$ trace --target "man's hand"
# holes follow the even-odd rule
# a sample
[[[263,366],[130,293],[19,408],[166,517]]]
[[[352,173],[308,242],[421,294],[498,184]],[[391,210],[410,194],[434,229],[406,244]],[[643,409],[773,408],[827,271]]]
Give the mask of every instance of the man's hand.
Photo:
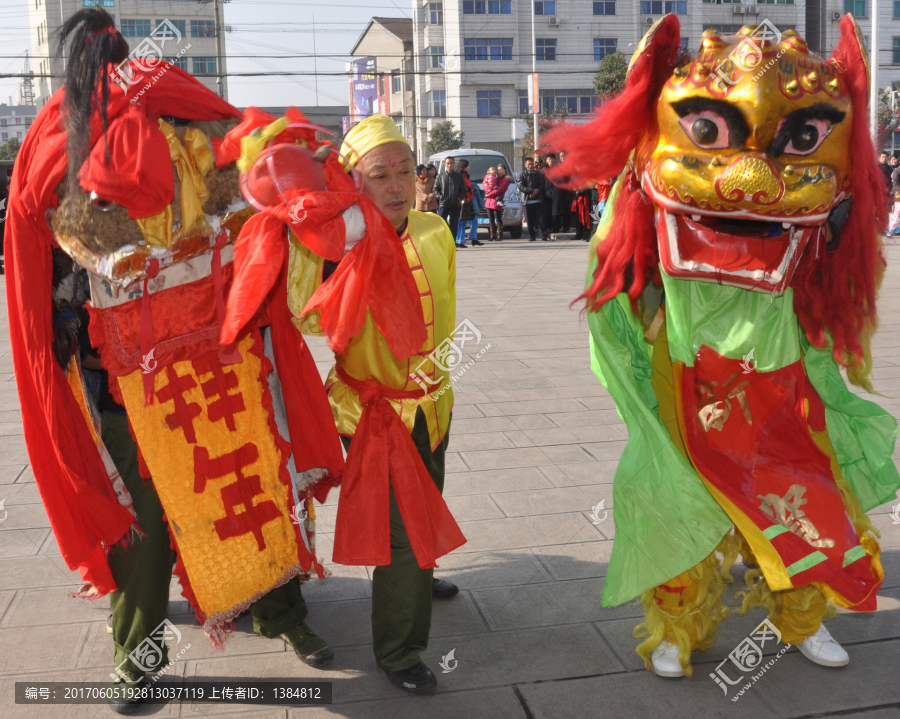
[[[533,199],[539,195],[539,190],[535,189],[536,190],[533,190],[529,196],[529,197]]]

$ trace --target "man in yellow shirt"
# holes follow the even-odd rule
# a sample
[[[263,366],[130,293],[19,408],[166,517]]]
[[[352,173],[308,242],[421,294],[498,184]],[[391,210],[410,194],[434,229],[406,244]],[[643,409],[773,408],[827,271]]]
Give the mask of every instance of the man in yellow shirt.
[[[449,582],[433,579],[434,560],[465,542],[441,496],[453,394],[444,356],[449,350],[455,325],[455,245],[445,222],[435,214],[415,211],[415,164],[410,148],[388,116],[372,116],[348,132],[341,153],[362,177],[362,190],[391,223],[397,236],[377,238],[380,256],[406,257],[405,267],[391,266],[403,279],[413,279],[421,307],[402,305],[400,290],[389,296],[374,290],[360,330],[343,345],[331,336],[337,362],[325,383],[338,429],[349,452],[342,486],[335,537],[334,562],[374,566],[372,623],[375,658],[394,685],[412,694],[431,693],[437,685],[434,675],[418,657],[428,644],[432,598],[454,596],[459,590]],[[292,238],[288,279],[289,304],[305,333],[322,334],[319,311],[304,310],[311,295],[324,283],[345,281],[349,269],[339,266],[353,261],[354,272],[368,272],[374,268],[358,259],[371,250],[355,246],[340,264],[325,262]],[[391,312],[404,316],[401,324],[419,327],[425,340],[414,354],[398,358],[390,321]],[[380,230],[369,226],[370,235]]]

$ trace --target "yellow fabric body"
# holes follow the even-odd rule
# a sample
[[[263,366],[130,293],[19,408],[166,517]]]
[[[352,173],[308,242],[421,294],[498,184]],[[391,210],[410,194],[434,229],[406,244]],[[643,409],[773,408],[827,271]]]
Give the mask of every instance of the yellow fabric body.
[[[391,142],[401,142],[407,145],[409,144],[400,131],[393,119],[386,115],[373,115],[360,122],[345,135],[340,151],[341,163],[355,166],[363,156],[378,146]]]
[[[249,171],[268,143],[286,130],[289,123],[288,118],[282,118],[241,139],[241,155],[237,162],[238,170],[244,174]],[[299,144],[306,146],[305,141]]]
[[[422,386],[409,376],[419,373],[428,377],[428,384],[435,383],[446,389],[434,401],[430,396],[419,399],[388,400],[400,416],[407,428],[412,432],[417,408],[421,407],[427,419],[432,449],[442,441],[448,429],[453,402],[453,394],[448,371],[435,364],[430,353],[441,345],[449,346],[456,326],[455,244],[445,221],[434,213],[424,213],[412,210],[403,242],[407,260],[419,289],[428,337],[417,354],[402,362],[392,354],[386,340],[369,313],[361,332],[352,338],[344,353],[336,356],[336,362],[350,376],[360,380],[373,379],[386,386],[401,390],[422,391]],[[289,307],[297,319],[312,293],[322,284],[322,261],[292,241],[289,272]],[[326,381],[326,387],[339,434],[353,436],[362,413],[357,391],[345,385],[332,369]],[[296,319],[306,332],[317,332],[316,318],[310,317],[303,323]]]
[[[206,134],[198,128],[187,126],[184,130],[184,138],[183,143],[194,163],[201,177],[204,177],[214,169],[215,165],[215,157]]]
[[[206,231],[210,231],[207,225],[202,207],[203,203],[209,196],[203,176],[192,154],[179,138],[174,127],[160,118],[159,125],[169,144],[170,156],[178,174],[180,185],[181,212],[182,224],[178,232],[179,237],[189,236],[199,225]],[[192,134],[192,144],[197,145],[197,134]],[[201,165],[205,161],[201,156]]]
[[[160,213],[136,220],[142,233],[144,240],[150,247],[167,248],[171,247],[173,238],[173,224],[174,222],[172,204],[168,204]]]
[[[281,481],[282,455],[271,432],[270,418],[265,406],[261,377],[261,358],[250,351],[255,338],[250,334],[237,345],[243,360],[240,364],[222,366],[223,372],[237,375],[237,388],[229,390],[231,397],[241,396],[244,409],[233,414],[236,431],[230,431],[224,419],[209,421],[209,406],[219,397],[217,388],[203,390],[201,383],[213,380],[213,374],[199,373],[192,363],[184,360],[156,373],[154,380],[155,397],[150,407],[145,407],[141,370],[117,379],[132,428],[152,477],[201,611],[208,617],[246,605],[297,572],[298,548],[294,526],[289,516],[291,487]],[[274,501],[279,516],[261,524],[265,547],[261,551],[253,534],[247,533],[221,539],[213,523],[228,516],[223,498],[223,489],[237,482],[236,471],[200,482],[195,476],[197,453],[206,450],[211,461],[235,451],[252,442],[258,451],[258,460],[239,468],[245,478],[258,477],[262,491],[251,498],[255,507]],[[180,377],[191,377],[194,386],[181,394],[185,402],[199,405],[201,412],[193,420],[196,444],[189,443],[180,427],[172,428],[166,418],[174,412],[173,400],[161,401],[158,393],[170,383],[169,368]],[[238,516],[246,509],[240,503],[233,508]]]

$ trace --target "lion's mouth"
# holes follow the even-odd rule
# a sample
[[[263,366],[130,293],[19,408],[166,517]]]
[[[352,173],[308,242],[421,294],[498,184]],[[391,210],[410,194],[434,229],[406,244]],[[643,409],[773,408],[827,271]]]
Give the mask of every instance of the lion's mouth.
[[[823,228],[755,220],[674,213],[660,207],[658,217],[658,230],[660,257],[665,272],[671,276],[730,285],[780,295],[787,286],[803,252],[811,241],[818,248]]]

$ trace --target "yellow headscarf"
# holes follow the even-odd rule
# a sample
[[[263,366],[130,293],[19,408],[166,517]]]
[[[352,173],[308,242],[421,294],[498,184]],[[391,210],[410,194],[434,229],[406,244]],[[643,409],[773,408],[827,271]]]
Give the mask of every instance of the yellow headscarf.
[[[347,159],[351,165],[356,166],[362,157],[372,150],[381,145],[391,142],[401,142],[410,145],[402,135],[394,121],[387,115],[375,115],[367,118],[352,128],[344,138],[340,153],[343,157],[342,162],[346,163],[343,158]]]

